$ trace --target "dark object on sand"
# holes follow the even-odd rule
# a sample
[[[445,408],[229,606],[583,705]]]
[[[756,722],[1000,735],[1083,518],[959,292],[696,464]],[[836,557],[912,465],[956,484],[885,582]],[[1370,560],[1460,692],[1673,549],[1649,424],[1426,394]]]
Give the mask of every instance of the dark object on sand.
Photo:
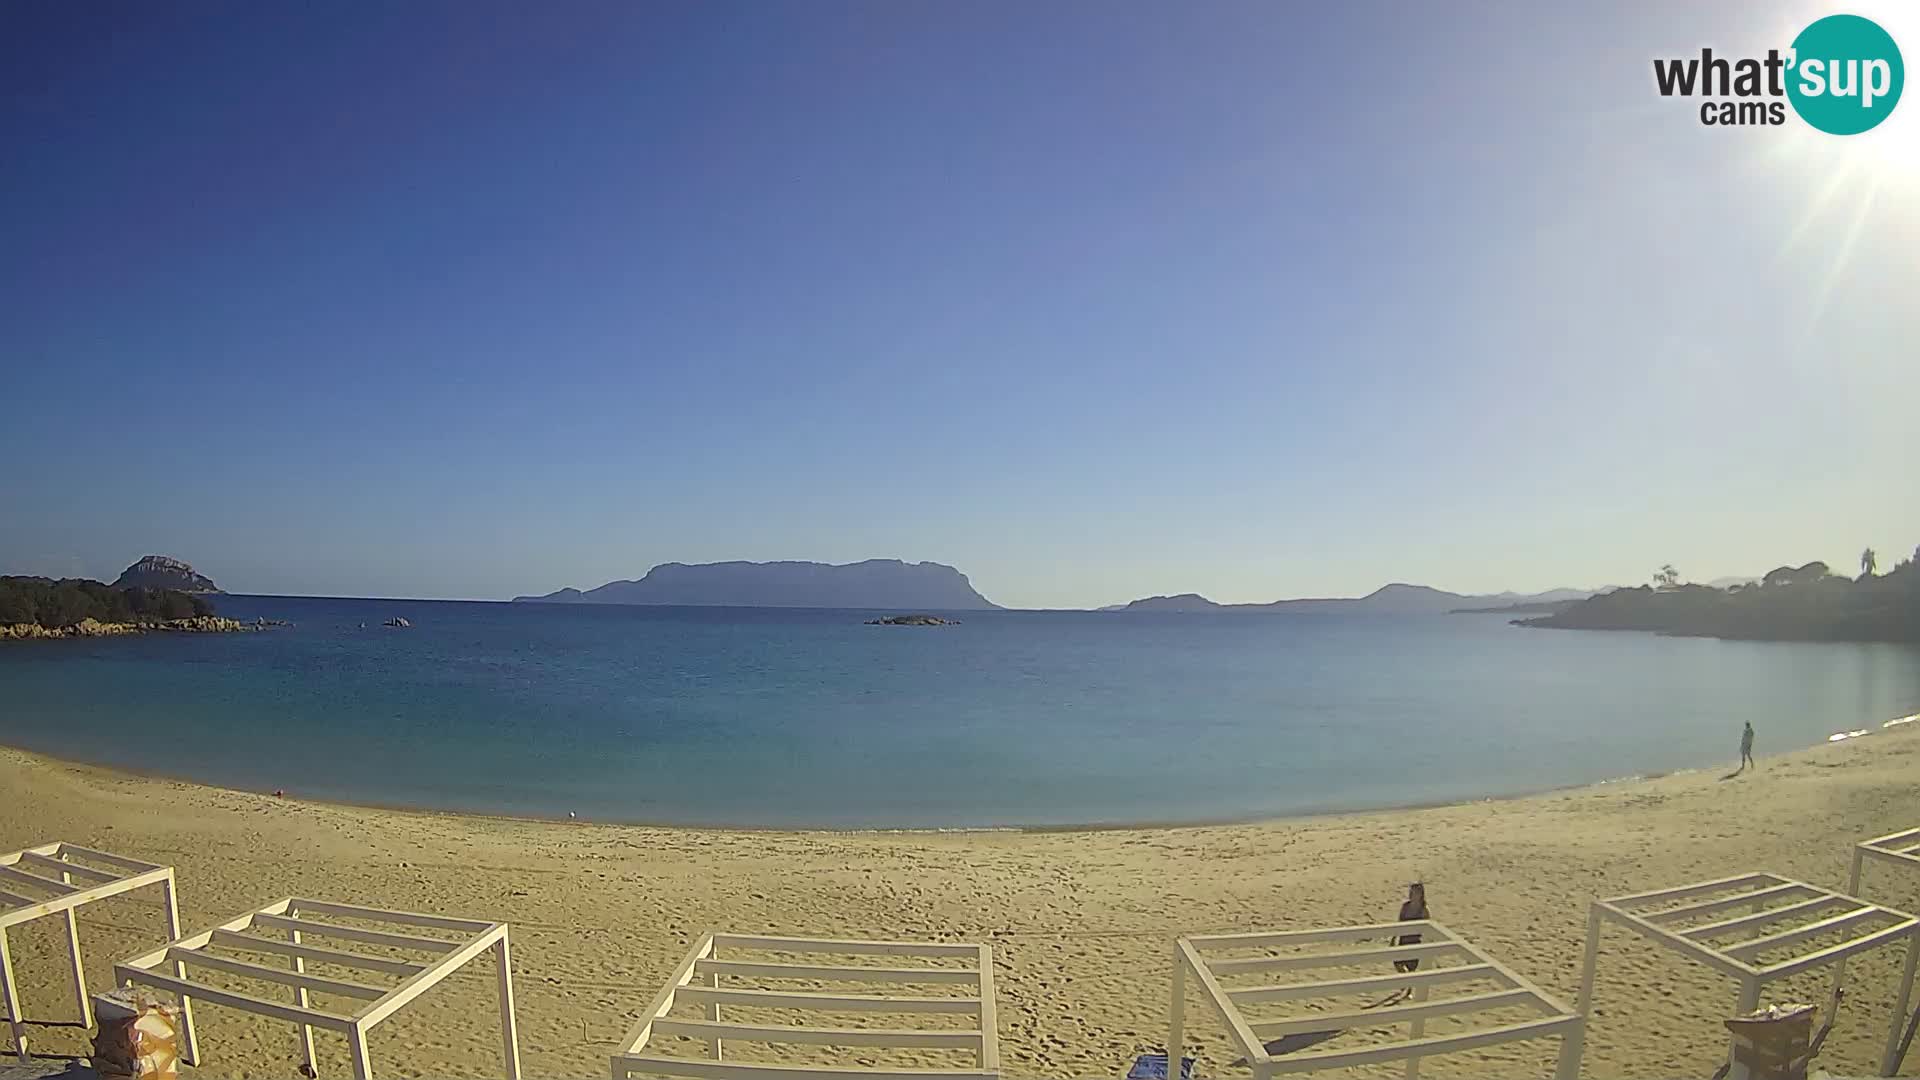
[[[1400,906],[1398,918],[1402,921],[1415,921],[1429,919],[1429,915],[1423,883],[1416,882],[1409,885],[1408,899]],[[1394,938],[1392,944],[1397,946],[1419,944],[1422,939],[1419,933],[1400,935]],[[1394,962],[1396,971],[1409,972],[1416,970],[1419,964],[1418,959],[1407,959]]]

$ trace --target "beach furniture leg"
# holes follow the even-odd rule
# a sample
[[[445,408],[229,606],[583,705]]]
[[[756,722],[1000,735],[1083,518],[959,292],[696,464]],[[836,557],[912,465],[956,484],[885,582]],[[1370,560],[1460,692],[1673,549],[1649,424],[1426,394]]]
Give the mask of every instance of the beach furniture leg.
[[[1584,1016],[1589,1015],[1595,984],[1597,956],[1602,926],[1601,911],[1597,904],[1590,904],[1586,942],[1584,950],[1581,981],[1574,1007],[1575,1013]]]
[[[711,1053],[715,1061],[723,1060],[723,1040],[716,1035],[711,1041]],[[715,1001],[710,1003],[707,1009],[707,1019],[717,1023],[721,1018],[721,1005]],[[709,985],[716,989],[720,987],[720,976],[718,972],[712,972],[709,977]]]
[[[1577,1080],[1583,1052],[1587,1018],[1581,1017],[1579,1024],[1562,1037],[1561,1050],[1555,1073],[1555,1080]]]
[[[1168,1080],[1181,1080],[1181,1065],[1184,1055],[1183,1040],[1185,982],[1184,957],[1183,952],[1176,941],[1174,949],[1167,1049]]]
[[[367,1046],[365,1029],[357,1023],[347,1029],[347,1036],[352,1062],[354,1080],[371,1080],[372,1075]]]
[[[317,1066],[311,1025],[302,1024],[298,1026],[303,1060],[311,1074],[317,1075]],[[302,1009],[309,1008],[309,991],[303,986],[295,986],[295,1003]],[[305,973],[304,959],[297,955],[290,957],[293,970],[297,973]],[[290,943],[298,945],[302,942],[302,933],[297,929],[289,928],[287,932]]]
[[[201,1062],[192,1018],[191,999],[183,993],[180,997],[181,1012],[180,1016],[184,1047],[182,1061],[198,1066]],[[162,883],[164,895],[168,943],[178,941],[182,936],[177,900],[177,889],[175,879],[170,871]],[[176,978],[183,980],[187,978],[186,964],[177,960],[173,965]]]
[[[1753,979],[1748,979],[1743,981],[1735,1016],[1746,1016],[1758,1009],[1761,987],[1760,981]],[[1730,1044],[1728,1055],[1728,1080],[1746,1080],[1749,1070],[1735,1059],[1733,1050]]]
[[[23,1064],[29,1063],[28,1042],[15,983],[7,931],[0,927],[0,996],[4,996],[4,1001],[19,1060]]]
[[[1406,1080],[1417,1080],[1419,1073],[1420,1059],[1418,1055],[1407,1059],[1405,1070]],[[1410,1038],[1417,1040],[1424,1035],[1424,1018],[1414,1018],[1410,1024]],[[1410,1000],[1416,1004],[1424,1002],[1428,996],[1428,988],[1426,984],[1420,984],[1413,989]]]
[[[1890,1022],[1888,1039],[1881,1070],[1881,1076],[1894,1076],[1898,1070],[1902,1036],[1908,1019],[1917,962],[1920,962],[1920,934],[1910,937],[1895,1008]]]
[[[521,1066],[518,1048],[511,974],[510,948],[507,929],[503,926],[500,938],[494,948],[501,1013],[502,1033],[507,1080],[521,1080]]]
[[[93,1017],[90,999],[86,989],[75,911],[70,907],[64,914],[64,919],[74,977],[75,990],[83,1027],[89,1029],[93,1028]],[[72,875],[64,870],[61,875],[63,883],[72,885]]]
[[[1847,891],[1848,896],[1859,897],[1862,879],[1864,850],[1857,844],[1853,849]]]

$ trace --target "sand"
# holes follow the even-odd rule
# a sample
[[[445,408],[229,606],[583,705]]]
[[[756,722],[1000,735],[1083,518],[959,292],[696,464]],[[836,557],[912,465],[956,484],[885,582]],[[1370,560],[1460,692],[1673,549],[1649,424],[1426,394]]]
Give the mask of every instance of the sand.
[[[1163,1045],[1173,935],[1370,921],[1392,917],[1408,879],[1427,881],[1434,915],[1565,1000],[1575,993],[1587,899],[1762,869],[1841,888],[1852,840],[1920,824],[1919,725],[1766,760],[1743,778],[1725,781],[1713,770],[1507,801],[1227,826],[1072,832],[869,833],[715,831],[525,821],[312,803],[130,775],[0,749],[0,851],[60,839],[177,866],[189,931],[289,894],[507,920],[513,928],[523,1063],[528,1077],[605,1076],[609,1050],[701,930],[989,941],[996,950],[1003,1070],[1007,1076],[1119,1077],[1134,1054]],[[1726,1051],[1719,1020],[1734,1009],[1733,985],[1617,929],[1605,938],[1584,1074],[1611,1077],[1709,1076]],[[500,1073],[492,979],[483,963],[374,1030],[371,1053],[382,1077]],[[291,1026],[207,1007],[199,1012],[206,1076],[290,1076],[299,1060]],[[1835,1072],[1876,1072],[1900,957],[1883,949],[1853,967],[1854,993],[1820,1063]],[[91,906],[81,917],[90,980],[106,986],[112,961],[157,944],[158,901],[128,898]],[[14,932],[29,1017],[71,1019],[57,919]],[[1430,1061],[1426,1075],[1537,1076],[1549,1073],[1556,1043],[1546,1039]],[[1920,909],[1920,875],[1870,867],[1864,893],[1895,908]],[[1218,1023],[1202,1016],[1189,1033],[1206,1075],[1237,1076]],[[78,1028],[44,1027],[33,1036],[47,1052],[81,1052],[86,1039]],[[323,1076],[346,1074],[345,1044],[320,1032]],[[1814,976],[1775,995],[1825,1003],[1828,983]]]

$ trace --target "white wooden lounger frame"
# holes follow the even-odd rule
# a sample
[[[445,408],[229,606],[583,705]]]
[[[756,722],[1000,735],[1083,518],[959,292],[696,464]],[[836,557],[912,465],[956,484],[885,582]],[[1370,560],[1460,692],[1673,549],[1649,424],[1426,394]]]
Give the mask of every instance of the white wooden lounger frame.
[[[520,1080],[507,924],[292,898],[270,904],[116,965],[115,980],[126,985],[142,985],[169,991],[180,997],[186,1062],[198,1065],[201,1061],[193,1030],[191,1003],[196,999],[298,1024],[306,1064],[317,1072],[312,1036],[314,1026],[343,1033],[348,1041],[355,1080],[371,1080],[367,1031],[491,948],[496,963],[504,1057],[508,1080]],[[293,987],[292,1005],[191,980],[186,969],[196,967]],[[428,963],[372,956],[303,943],[310,938],[333,939],[434,954]],[[306,973],[305,960],[400,976],[398,985],[381,986]],[[330,923],[303,917],[312,914],[372,921],[408,928],[431,928],[462,932],[462,939],[452,940]],[[366,1004],[350,1015],[328,1012],[309,1006],[309,991],[366,1000]],[[207,952],[210,946],[287,957],[289,967],[273,967]],[[276,932],[274,938],[246,934],[248,930]]]
[[[20,1061],[29,1061],[28,1039],[18,998],[7,934],[8,928],[46,916],[63,913],[77,1002],[84,1027],[92,1028],[93,1018],[85,983],[75,911],[83,905],[158,883],[164,892],[168,939],[180,935],[174,869],[57,841],[0,856],[0,997],[4,1002]],[[30,893],[34,889],[55,894],[44,900]],[[93,865],[78,865],[73,858],[88,859]]]
[[[1860,895],[1864,861],[1869,857],[1913,869],[1920,868],[1920,828],[1914,828],[1860,842],[1854,846],[1847,893],[1856,896]]]
[[[708,933],[697,941],[639,1021],[630,1029],[610,1064],[613,1080],[628,1080],[630,1075],[682,1077],[692,1080],[981,1080],[999,1075],[991,947],[980,944],[818,939]],[[977,1067],[941,1069],[764,1064],[724,1059],[722,1042],[727,1038],[766,1043],[954,1049],[974,1052]],[[975,1021],[968,1029],[850,1029],[721,1022],[720,1007],[725,1004],[764,1008],[892,1013],[916,1012],[958,1014]],[[721,986],[722,975],[734,979],[765,978],[889,984],[947,984],[973,988],[973,997],[947,997],[852,994],[831,990],[795,992]],[[717,953],[726,947],[761,952],[974,959],[975,967],[853,967],[721,959]],[[653,1034],[707,1039],[711,1058],[679,1058],[644,1053]],[[705,1004],[706,1019],[674,1019],[666,1016],[678,1000]]]
[[[1185,994],[1189,977],[1199,983],[1257,1080],[1285,1074],[1403,1060],[1409,1080],[1417,1076],[1422,1057],[1508,1042],[1556,1036],[1563,1042],[1557,1078],[1570,1080],[1577,1075],[1584,1034],[1583,1018],[1449,929],[1431,920],[1410,921],[1281,932],[1183,936],[1175,942],[1168,1048],[1169,1071],[1183,1057]],[[1294,1020],[1249,1021],[1239,1007],[1245,1002],[1306,999],[1373,992],[1388,993],[1405,988],[1412,993],[1406,1004],[1345,1012],[1310,1013]],[[1375,1028],[1405,1022],[1412,1026],[1408,1039],[1353,1049],[1271,1055],[1264,1045],[1269,1038],[1297,1033]],[[1351,967],[1377,963],[1388,969],[1385,975],[1223,989],[1220,975]],[[1539,1018],[1479,1030],[1429,1037],[1422,1035],[1426,1018],[1528,1006],[1544,1014]],[[1208,950],[1265,949],[1323,943],[1355,944],[1405,934],[1421,935],[1419,944],[1375,946],[1312,954],[1242,958],[1208,957]],[[1497,991],[1426,1001],[1431,985],[1482,978],[1500,984]],[[1463,965],[1406,972],[1392,970],[1392,961],[1442,956],[1464,960]]]
[[[1907,951],[1881,1074],[1890,1075],[1907,1014],[1920,950],[1920,921],[1909,914],[1767,872],[1754,873],[1591,902],[1578,1007],[1583,1016],[1591,1009],[1601,925],[1610,920],[1734,979],[1740,985],[1739,1014],[1757,1009],[1763,988],[1769,983],[1828,965],[1836,965],[1836,990],[1844,975],[1844,961],[1857,953],[1906,941]],[[1851,935],[1846,940],[1761,966],[1755,960],[1765,952],[1841,931]],[[1712,939],[1740,938],[1721,947],[1711,943]]]

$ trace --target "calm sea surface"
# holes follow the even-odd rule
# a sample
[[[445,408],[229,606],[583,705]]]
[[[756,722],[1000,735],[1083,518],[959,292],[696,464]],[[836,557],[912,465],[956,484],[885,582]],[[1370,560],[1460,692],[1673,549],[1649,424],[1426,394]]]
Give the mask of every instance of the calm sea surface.
[[[968,612],[954,628],[869,627],[849,611],[554,606],[224,596],[222,614],[290,618],[295,626],[267,633],[25,643],[0,647],[0,743],[243,788],[370,803],[666,823],[906,827],[1194,821],[1469,799],[1735,761],[1742,720],[1755,724],[1760,754],[1804,747],[1920,709],[1920,650],[1897,646],[1744,643],[1509,627],[1501,617],[1271,616]],[[408,631],[380,626],[396,614],[414,622]]]

